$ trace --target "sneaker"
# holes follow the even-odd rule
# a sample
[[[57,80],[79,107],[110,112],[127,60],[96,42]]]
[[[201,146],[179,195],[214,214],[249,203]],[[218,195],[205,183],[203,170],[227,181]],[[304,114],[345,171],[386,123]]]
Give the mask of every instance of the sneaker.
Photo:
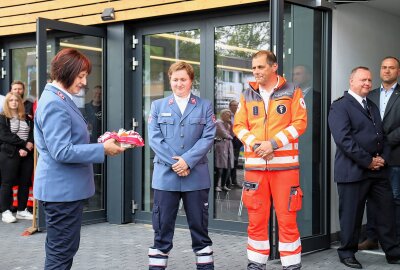
[[[222,191],[221,187],[217,186],[215,189],[215,191],[220,192]]]
[[[16,218],[19,219],[31,220],[33,219],[33,215],[26,209],[22,211],[17,211]]]
[[[226,191],[230,191],[231,189],[226,186],[224,186],[223,185],[222,190]]]
[[[2,213],[2,221],[6,223],[13,223],[17,221],[17,219],[13,216],[11,211],[10,210],[6,210],[6,211]]]

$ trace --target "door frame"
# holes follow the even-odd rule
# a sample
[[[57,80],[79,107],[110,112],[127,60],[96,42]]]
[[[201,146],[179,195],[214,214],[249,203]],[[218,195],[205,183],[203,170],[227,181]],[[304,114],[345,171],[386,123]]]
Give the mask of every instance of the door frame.
[[[49,34],[48,34],[47,30],[61,31],[74,34],[78,34],[103,38],[103,85],[106,86],[106,54],[107,50],[106,46],[107,34],[106,30],[101,28],[90,26],[86,26],[58,21],[42,18],[37,18],[36,43],[37,49],[36,53],[37,79],[37,97],[39,100],[41,93],[42,93],[47,81],[47,43]],[[83,213],[83,224],[96,223],[106,221],[107,199],[107,190],[106,186],[107,180],[107,176],[104,169],[103,173],[104,189],[104,209],[86,212]],[[38,203],[38,226],[39,230],[45,229],[45,216],[42,207]],[[103,117],[107,114],[107,106],[104,106],[103,111]],[[103,97],[106,93],[106,88],[103,86]],[[105,163],[103,168],[107,168],[106,163]],[[102,123],[106,123],[104,118]],[[103,104],[107,104],[104,101],[103,99]]]

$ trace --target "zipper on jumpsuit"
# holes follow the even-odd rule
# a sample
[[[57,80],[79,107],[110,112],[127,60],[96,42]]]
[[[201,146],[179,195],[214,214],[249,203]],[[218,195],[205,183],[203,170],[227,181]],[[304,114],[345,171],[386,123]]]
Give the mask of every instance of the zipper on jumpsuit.
[[[251,90],[260,97],[263,103],[264,107],[265,115],[264,122],[264,126],[266,127],[269,121],[267,111],[265,109],[265,102],[262,96],[253,89],[253,87],[251,87]],[[266,164],[265,168],[262,170],[266,171],[268,170],[267,166],[269,161],[265,160]],[[267,135],[267,129],[264,129],[265,139],[268,138]],[[270,100],[272,99],[269,99],[268,102],[268,110],[270,107]],[[272,96],[274,92],[272,92],[270,96],[270,97]]]

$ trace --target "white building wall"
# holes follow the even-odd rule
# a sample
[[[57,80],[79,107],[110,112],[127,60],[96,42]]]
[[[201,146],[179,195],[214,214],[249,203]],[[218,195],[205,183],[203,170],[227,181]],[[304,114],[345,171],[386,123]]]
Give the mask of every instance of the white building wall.
[[[349,75],[352,69],[357,66],[365,66],[371,68],[373,75],[373,88],[380,86],[379,72],[381,59],[387,56],[391,56],[400,57],[400,18],[362,4],[346,4],[340,5],[333,11],[332,32],[332,101],[343,95],[343,91],[348,90],[348,81]],[[332,139],[332,159],[331,157],[332,169],[331,182],[332,186],[331,207],[331,234],[340,230],[338,215],[338,199],[336,187],[333,181],[333,171],[334,155],[336,147]]]

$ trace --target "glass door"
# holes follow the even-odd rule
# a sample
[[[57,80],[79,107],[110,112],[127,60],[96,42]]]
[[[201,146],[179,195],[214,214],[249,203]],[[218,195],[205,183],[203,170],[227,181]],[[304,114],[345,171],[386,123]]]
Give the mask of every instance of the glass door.
[[[86,119],[88,124],[87,128],[90,134],[90,141],[93,143],[97,142],[97,138],[105,131],[103,114],[105,116],[105,110],[103,101],[105,80],[104,74],[105,52],[105,42],[106,34],[104,30],[99,28],[84,26],[39,18],[37,24],[37,33],[38,53],[36,70],[38,81],[35,95],[39,97],[44,88],[45,84],[50,81],[49,74],[49,68],[51,59],[60,49],[67,48],[73,48],[77,49],[86,55],[90,60],[92,64],[92,71],[88,78],[87,86],[81,90],[79,94],[73,96],[73,100]],[[98,221],[104,221],[106,218],[106,211],[105,207],[106,203],[105,179],[104,164],[94,164],[94,178],[96,191],[94,196],[86,200],[84,208],[84,222],[91,223]],[[41,215],[39,215],[39,226],[44,225],[44,220],[40,220]],[[31,87],[30,92],[34,93],[34,82]]]
[[[299,139],[300,183],[304,193],[302,210],[298,212],[297,220],[302,240],[304,251],[312,250],[317,246],[328,248],[330,244],[327,222],[327,212],[329,185],[328,164],[322,164],[328,154],[327,149],[323,146],[327,145],[324,127],[323,115],[327,113],[323,111],[323,102],[327,95],[323,85],[324,78],[323,73],[324,68],[323,61],[324,42],[323,37],[323,12],[305,7],[289,4],[285,4],[284,19],[283,71],[286,78],[302,89],[307,109],[307,130]]]
[[[253,80],[251,65],[252,54],[261,49],[271,49],[271,26],[269,12],[258,8],[234,15],[214,14],[199,17],[193,16],[188,20],[176,18],[174,22],[167,20],[144,24],[133,29],[138,42],[133,54],[140,64],[136,68],[132,81],[134,88],[139,89],[135,96],[141,96],[142,119],[142,128],[145,141],[148,141],[147,124],[151,101],[171,95],[167,72],[170,64],[178,60],[185,60],[195,67],[195,78],[192,91],[197,95],[212,101],[217,120],[221,120],[221,111],[233,115],[241,94],[248,86],[248,82]],[[301,181],[309,197],[305,198],[305,205],[298,217],[304,252],[329,247],[327,224],[327,197],[325,167],[321,159],[325,153],[322,149],[323,139],[318,134],[306,135],[302,140],[302,158],[305,162],[301,166]],[[213,181],[210,193],[210,212],[209,229],[246,233],[248,221],[247,211],[241,202],[242,186],[244,176],[243,163],[244,165],[243,148],[240,142],[235,142],[233,156],[234,164],[231,170],[219,165],[218,159],[224,154],[216,148],[217,137],[209,155],[209,167]],[[292,82],[292,68],[289,64],[291,58],[311,61],[313,73],[312,81],[316,90],[320,84],[322,75],[316,71],[321,67],[322,46],[314,45],[314,41],[321,37],[322,28],[321,13],[304,7],[307,11],[305,20],[310,20],[307,25],[299,19],[292,21],[284,35],[288,35],[291,30],[312,32],[312,41],[305,43],[299,36],[296,41],[296,46],[288,50],[289,39],[285,38],[285,53],[283,65],[284,76]],[[138,210],[134,213],[137,221],[151,222],[151,213],[153,201],[151,183],[154,153],[149,147],[144,146],[142,156],[142,168],[141,175],[134,179],[133,192],[135,200],[138,204]],[[320,86],[311,101],[310,124],[312,130],[321,130],[322,98],[317,94],[323,92]],[[177,220],[177,226],[186,226],[186,221],[183,209],[180,209]],[[273,237],[277,227],[271,226],[271,238],[276,244],[278,240]],[[277,254],[277,245],[273,245],[271,254]],[[135,98],[131,103],[138,104]],[[290,17],[284,19],[289,23]]]

